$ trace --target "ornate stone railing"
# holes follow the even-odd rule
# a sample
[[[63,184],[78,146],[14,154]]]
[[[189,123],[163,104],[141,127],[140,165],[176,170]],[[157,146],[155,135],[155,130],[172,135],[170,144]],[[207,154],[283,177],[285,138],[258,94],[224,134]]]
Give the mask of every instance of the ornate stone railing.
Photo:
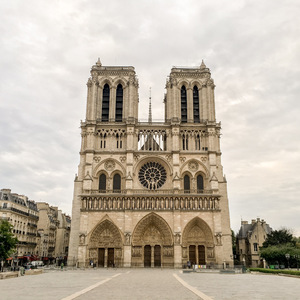
[[[93,195],[97,194],[102,195],[116,195],[120,196],[121,193],[122,197],[124,195],[156,195],[154,196],[161,195],[179,195],[183,196],[198,195],[212,195],[214,191],[210,190],[202,190],[192,189],[188,190],[174,189],[159,189],[155,190],[145,189],[131,189],[133,190],[127,189],[129,190],[88,190],[84,191],[84,194],[89,195]]]
[[[81,195],[81,211],[102,211],[113,210],[117,211],[128,210],[160,210],[164,211],[169,210],[190,210],[211,211],[220,210],[219,206],[220,196],[182,196],[184,195],[178,196],[174,195],[168,196],[139,196],[133,195],[129,196],[107,195]]]

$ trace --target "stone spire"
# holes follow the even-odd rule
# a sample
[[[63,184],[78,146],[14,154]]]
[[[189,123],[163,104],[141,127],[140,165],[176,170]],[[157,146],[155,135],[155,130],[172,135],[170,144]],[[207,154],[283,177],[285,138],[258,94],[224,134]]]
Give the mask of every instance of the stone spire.
[[[149,102],[149,110],[148,119],[148,123],[152,123],[152,114],[151,99],[151,87],[150,87]]]
[[[100,67],[102,66],[102,64],[100,60],[100,59],[99,57],[96,63],[97,66]]]
[[[206,66],[202,58],[202,62],[200,66],[200,69],[206,69]]]

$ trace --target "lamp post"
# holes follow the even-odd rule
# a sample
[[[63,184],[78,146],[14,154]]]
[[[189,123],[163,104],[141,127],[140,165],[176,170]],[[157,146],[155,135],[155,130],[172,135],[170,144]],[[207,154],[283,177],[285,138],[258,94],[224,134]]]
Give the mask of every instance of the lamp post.
[[[289,264],[290,254],[288,253],[286,254],[285,255],[285,256],[288,262],[288,270],[289,268]]]

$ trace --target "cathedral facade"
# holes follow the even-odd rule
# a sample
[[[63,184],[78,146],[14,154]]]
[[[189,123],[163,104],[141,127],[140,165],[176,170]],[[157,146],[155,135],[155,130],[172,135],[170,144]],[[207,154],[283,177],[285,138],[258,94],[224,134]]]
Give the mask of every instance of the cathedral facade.
[[[201,66],[190,68],[172,68],[166,83],[165,106],[165,122],[153,122],[150,114],[148,122],[138,122],[138,82],[134,67],[128,66],[103,66],[99,60],[91,69],[91,76],[88,80],[87,89],[86,119],[81,124],[81,137],[80,162],[74,184],[74,193],[72,213],[72,224],[69,251],[69,264],[75,263],[79,266],[86,266],[91,262],[99,267],[171,267],[180,268],[189,261],[193,264],[211,266],[225,264],[232,265],[232,248],[226,180],[223,174],[220,145],[220,123],[216,122],[215,114],[214,83],[210,71],[202,61]]]

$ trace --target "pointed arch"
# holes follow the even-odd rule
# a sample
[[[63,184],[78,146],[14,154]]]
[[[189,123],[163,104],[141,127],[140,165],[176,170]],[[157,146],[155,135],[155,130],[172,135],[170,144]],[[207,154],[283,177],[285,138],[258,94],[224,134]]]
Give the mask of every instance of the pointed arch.
[[[209,226],[205,221],[198,217],[195,217],[186,225],[183,231],[182,242],[183,245],[186,246],[189,244],[202,244],[206,245],[214,243],[213,242],[213,235],[211,230]]]
[[[136,226],[133,233],[132,238],[132,242],[133,246],[137,246],[145,244],[157,244],[166,245],[170,246],[173,245],[173,237],[172,230],[164,219],[158,215],[154,213],[150,213],[140,220]]]
[[[120,232],[118,228],[113,222],[108,219],[105,219],[95,226],[90,235],[89,248],[111,247],[122,247],[123,243],[122,237]]]

